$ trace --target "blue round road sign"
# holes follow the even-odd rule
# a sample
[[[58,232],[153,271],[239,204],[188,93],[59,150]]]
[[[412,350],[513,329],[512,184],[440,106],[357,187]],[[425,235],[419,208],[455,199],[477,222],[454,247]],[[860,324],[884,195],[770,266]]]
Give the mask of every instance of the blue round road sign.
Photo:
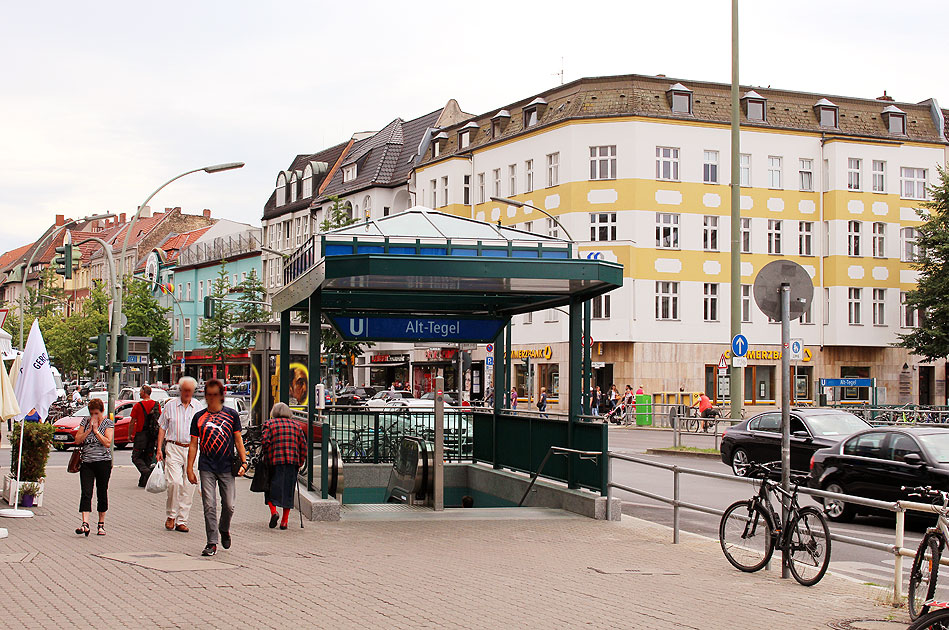
[[[742,357],[745,356],[748,350],[748,340],[743,334],[736,334],[732,340],[731,345],[732,356]]]

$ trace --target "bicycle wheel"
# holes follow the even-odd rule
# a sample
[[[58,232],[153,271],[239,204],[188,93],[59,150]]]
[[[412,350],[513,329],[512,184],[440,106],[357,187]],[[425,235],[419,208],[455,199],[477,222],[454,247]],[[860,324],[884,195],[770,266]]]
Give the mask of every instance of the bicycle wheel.
[[[249,479],[253,479],[257,466],[261,458],[262,450],[261,444],[256,442],[250,442],[245,445],[246,460],[247,464],[244,476]]]
[[[817,508],[806,506],[797,511],[790,520],[788,537],[789,551],[789,569],[795,579],[804,586],[811,586],[820,581],[826,572],[829,564],[831,549],[830,531],[824,516]]]
[[[927,533],[918,548],[911,570],[908,592],[908,607],[911,618],[914,619],[929,612],[929,607],[925,603],[934,597],[939,566],[943,545],[941,534]],[[930,557],[926,558],[927,553]]]
[[[906,630],[949,630],[949,609],[945,608],[940,608],[918,618]]]
[[[693,417],[689,417],[687,421],[687,431],[697,433],[699,429],[699,424],[700,424],[698,419]]]
[[[770,559],[774,550],[771,518],[761,506],[749,500],[737,502],[728,507],[723,515],[719,529],[719,538],[724,555],[732,565],[742,571],[749,572],[757,571],[764,567]]]

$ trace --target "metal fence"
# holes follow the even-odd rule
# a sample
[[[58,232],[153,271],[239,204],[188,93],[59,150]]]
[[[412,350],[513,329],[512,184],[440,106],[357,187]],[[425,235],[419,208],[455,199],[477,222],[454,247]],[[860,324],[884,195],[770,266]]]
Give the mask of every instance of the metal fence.
[[[935,424],[949,424],[949,408],[941,406],[901,405],[879,405],[873,406],[865,404],[833,404],[828,407],[850,412],[875,425],[887,425],[920,424],[928,423]]]
[[[678,545],[680,537],[680,509],[686,509],[721,517],[724,510],[680,500],[680,476],[687,475],[718,479],[751,485],[761,481],[658,462],[639,457],[609,452],[607,492],[607,520],[611,515],[610,499],[613,495],[613,489],[617,489],[673,506],[673,543]],[[888,502],[800,487],[799,492],[810,496],[840,500],[850,503],[895,513],[894,544],[836,534],[831,530],[831,540],[881,551],[894,556],[894,568],[892,590],[893,602],[898,603],[902,600],[903,557],[915,558],[917,550],[904,547],[905,513],[909,511],[935,513],[936,509],[931,505],[907,501]],[[666,470],[673,472],[673,496],[669,497],[644,490],[613,482],[612,465],[615,459]],[[949,558],[943,557],[940,561],[941,565],[949,566]]]

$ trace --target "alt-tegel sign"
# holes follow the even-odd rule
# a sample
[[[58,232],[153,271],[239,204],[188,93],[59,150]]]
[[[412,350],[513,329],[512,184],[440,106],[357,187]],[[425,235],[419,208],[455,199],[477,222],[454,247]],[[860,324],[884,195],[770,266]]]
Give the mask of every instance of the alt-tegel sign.
[[[441,317],[396,317],[345,315],[332,315],[330,318],[334,326],[344,339],[352,341],[366,340],[393,341],[436,341],[477,342],[494,341],[506,322],[501,319],[472,319]]]

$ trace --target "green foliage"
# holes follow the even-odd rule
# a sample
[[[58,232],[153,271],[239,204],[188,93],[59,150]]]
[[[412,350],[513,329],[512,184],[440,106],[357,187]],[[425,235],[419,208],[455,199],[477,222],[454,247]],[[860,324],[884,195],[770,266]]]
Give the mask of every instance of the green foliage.
[[[233,303],[216,301],[214,318],[204,318],[198,328],[198,339],[209,351],[216,362],[224,369],[226,358],[239,350],[242,346],[235,333],[234,324],[239,319]],[[213,290],[209,295],[213,298],[228,298],[230,291],[230,283],[225,261],[222,261],[218,276],[213,285]]]
[[[256,302],[262,302],[265,298],[265,286],[256,273],[256,269],[252,269],[249,275],[236,286],[242,295],[241,299]],[[264,304],[249,303],[240,305],[237,315],[237,321],[244,322],[265,322],[270,320],[270,312]],[[235,334],[241,347],[249,347],[255,342],[255,333],[244,330],[236,330]]]
[[[22,451],[23,455],[22,464],[19,480],[30,481],[38,481],[46,476],[46,467],[55,429],[53,425],[48,423],[26,422],[27,423],[17,422],[10,436],[11,450],[11,475],[16,475],[18,469],[19,443],[21,428],[25,424],[25,438]]]
[[[40,490],[40,485],[36,482],[25,482],[18,485],[19,496],[21,500],[25,496],[33,496],[35,497]]]
[[[152,362],[156,364],[169,364],[173,339],[172,331],[166,316],[172,309],[162,307],[152,292],[152,284],[135,280],[125,282],[125,293],[123,303],[123,311],[127,317],[128,322],[124,330],[125,334],[132,336],[150,337]]]
[[[347,226],[357,222],[351,215],[352,210],[350,205],[341,201],[339,197],[332,196],[328,199],[333,203],[328,209],[324,219],[320,225],[320,231],[325,232],[334,229]]]
[[[918,242],[919,254],[914,267],[920,273],[916,289],[907,293],[906,308],[915,309],[920,313],[920,325],[910,333],[899,335],[901,341],[897,344],[930,361],[949,357],[949,283],[949,174],[945,168],[938,168],[939,183],[929,190],[930,199],[923,203],[919,212],[925,221],[918,229]]]

